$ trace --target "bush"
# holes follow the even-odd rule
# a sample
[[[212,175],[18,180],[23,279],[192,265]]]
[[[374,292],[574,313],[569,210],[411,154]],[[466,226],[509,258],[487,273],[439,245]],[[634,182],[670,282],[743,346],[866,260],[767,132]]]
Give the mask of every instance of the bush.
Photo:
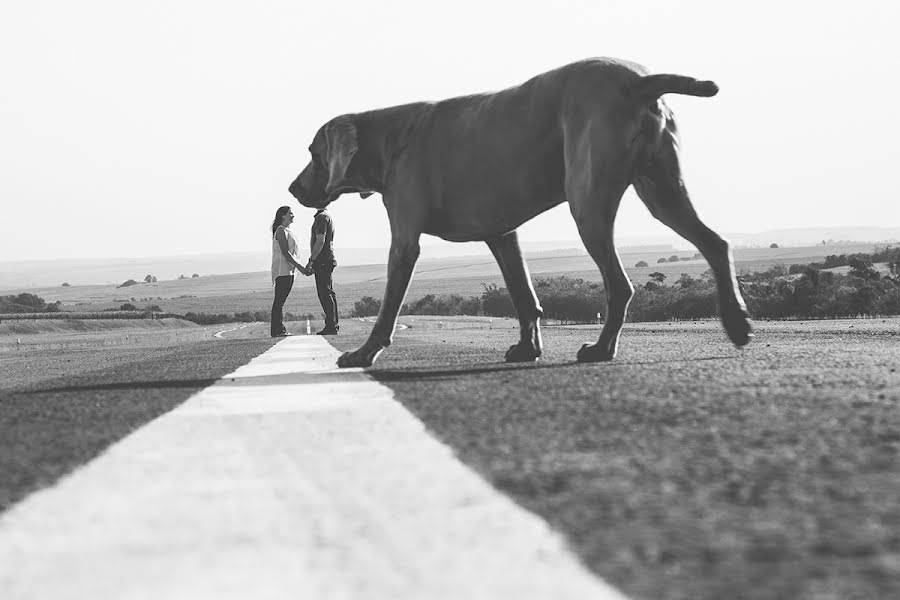
[[[133,304],[129,303],[128,303],[123,303],[118,310],[123,311],[135,311],[139,309]]]
[[[648,267],[648,266],[647,262],[643,261],[638,261],[634,266],[637,268],[641,268]]]
[[[667,259],[665,258],[661,258],[657,260],[657,264],[662,263],[666,263],[667,261]]]
[[[70,287],[70,284],[66,282],[65,282],[61,284],[61,287]]]
[[[117,286],[117,290],[118,288],[129,287],[135,285],[136,285],[140,282],[138,282],[132,279],[129,279],[121,284],[121,285]]]
[[[668,258],[668,262],[677,262],[679,261],[679,257],[677,255],[673,255]]]
[[[22,293],[17,295],[0,296],[0,313],[33,313],[46,312],[53,309],[50,309],[43,298],[29,293]]]
[[[482,302],[476,297],[464,298],[460,295],[455,294],[436,296],[431,293],[413,302],[405,304],[402,312],[406,314],[421,315],[444,315],[448,316],[459,315],[480,315]]]
[[[484,290],[481,297],[481,303],[484,316],[494,316],[498,317],[511,316],[515,316],[516,314],[512,301],[505,287],[500,289],[496,284],[484,285],[483,283]]]
[[[381,306],[381,301],[369,296],[365,296],[355,302],[351,314],[352,317],[362,317],[375,316],[379,314]]]

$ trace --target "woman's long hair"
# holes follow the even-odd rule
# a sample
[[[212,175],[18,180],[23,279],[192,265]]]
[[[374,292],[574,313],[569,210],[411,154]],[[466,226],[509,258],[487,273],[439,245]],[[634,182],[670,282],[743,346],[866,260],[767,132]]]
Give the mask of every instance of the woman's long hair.
[[[276,210],[275,217],[271,227],[272,234],[273,238],[278,227],[282,225],[282,221],[284,216],[291,208],[290,206],[282,206]]]

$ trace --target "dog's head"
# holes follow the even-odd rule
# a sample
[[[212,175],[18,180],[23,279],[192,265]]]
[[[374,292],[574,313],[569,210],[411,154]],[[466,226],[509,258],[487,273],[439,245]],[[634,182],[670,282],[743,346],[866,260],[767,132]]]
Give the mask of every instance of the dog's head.
[[[324,208],[343,193],[359,191],[362,197],[368,197],[372,192],[366,189],[360,178],[360,174],[354,175],[351,165],[358,150],[357,129],[351,116],[345,115],[331,120],[319,129],[310,145],[311,161],[289,187],[289,191],[302,205],[313,208]]]

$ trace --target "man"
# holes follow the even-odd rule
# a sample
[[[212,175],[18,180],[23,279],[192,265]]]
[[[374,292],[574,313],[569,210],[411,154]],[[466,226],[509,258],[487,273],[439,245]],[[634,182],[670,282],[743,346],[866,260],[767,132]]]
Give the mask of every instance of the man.
[[[306,269],[314,272],[318,296],[325,315],[325,327],[316,335],[336,335],[339,330],[336,296],[334,291],[332,274],[336,264],[333,247],[334,229],[333,220],[324,208],[316,211],[311,231],[310,243],[311,253]]]

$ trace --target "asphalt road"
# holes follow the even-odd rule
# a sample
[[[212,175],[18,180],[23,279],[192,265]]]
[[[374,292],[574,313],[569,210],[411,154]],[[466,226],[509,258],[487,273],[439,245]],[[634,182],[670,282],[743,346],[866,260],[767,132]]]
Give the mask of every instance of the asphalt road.
[[[582,342],[597,338],[596,326],[544,328],[545,355],[536,365],[508,365],[501,362],[504,349],[516,339],[517,331],[457,330],[423,323],[400,332],[370,372],[440,439],[497,488],[562,531],[588,567],[634,598],[654,599],[900,598],[900,348],[900,319],[785,323],[757,323],[757,339],[742,352],[729,344],[718,322],[627,324],[618,358],[609,364],[575,365],[573,356]],[[333,342],[343,350],[355,348],[365,336],[341,334]]]
[[[545,355],[537,365],[505,365],[501,355],[516,335],[512,328],[489,330],[484,323],[460,328],[421,320],[401,332],[370,373],[393,390],[395,397],[485,480],[561,532],[586,566],[634,598],[663,599],[900,598],[900,319],[757,324],[757,339],[743,352],[731,347],[717,323],[627,324],[617,360],[607,364],[579,365],[572,361],[581,342],[596,338],[596,327],[545,328]],[[35,354],[27,357],[0,356],[0,509],[53,480],[272,344],[268,338],[206,342],[173,348]],[[331,342],[341,350],[356,348],[372,324],[349,321]]]
[[[222,339],[159,347],[108,347],[67,350],[11,352],[0,354],[0,513],[30,492],[51,484],[63,475],[94,457],[110,445],[144,424],[180,404],[190,396],[269,348],[275,341],[267,337],[243,339]]]

